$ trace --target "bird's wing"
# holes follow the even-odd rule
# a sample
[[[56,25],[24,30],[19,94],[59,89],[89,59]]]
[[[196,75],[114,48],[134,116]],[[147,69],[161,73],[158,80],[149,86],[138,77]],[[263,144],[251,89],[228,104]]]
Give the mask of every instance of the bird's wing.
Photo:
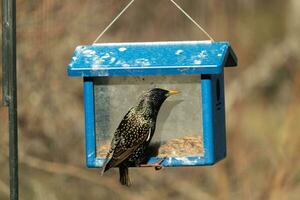
[[[111,148],[110,152],[107,157],[106,161],[106,165],[109,163],[109,166],[107,166],[109,168],[117,166],[125,160],[142,144],[146,141],[150,139],[152,131],[151,130],[150,126],[141,122],[134,118],[137,116],[131,113],[133,112],[132,108],[124,117],[115,133],[111,146]],[[134,134],[135,134],[138,133],[140,134],[134,138]],[[105,169],[107,167],[105,166],[104,166]]]
[[[151,129],[145,131],[146,134],[143,134],[140,139],[140,140],[137,141],[132,143],[131,145],[126,145],[126,147],[125,148],[116,148],[116,149],[113,154],[113,158],[122,161],[124,160],[134,151],[142,144],[150,139],[151,133]],[[122,146],[120,145],[118,145],[118,147]]]
[[[121,137],[120,127],[125,125],[126,121],[126,120],[132,111],[132,108],[131,108],[124,117],[122,121],[120,122],[119,126],[114,134],[114,135],[111,142],[110,148],[105,159],[102,169],[102,173],[100,174],[104,175],[102,174],[108,169],[106,168],[111,168],[108,166],[107,165],[112,158],[114,154],[115,150],[118,145],[120,141]]]
[[[152,129],[150,128],[148,132],[148,133],[147,137],[146,142],[150,141],[152,134]]]

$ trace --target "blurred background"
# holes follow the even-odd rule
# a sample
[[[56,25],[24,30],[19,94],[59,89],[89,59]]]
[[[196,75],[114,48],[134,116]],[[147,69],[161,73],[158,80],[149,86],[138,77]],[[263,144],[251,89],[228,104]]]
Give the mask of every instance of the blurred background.
[[[131,169],[133,184],[131,188],[126,188],[119,185],[117,171],[112,170],[101,178],[99,171],[85,168],[82,79],[67,77],[66,68],[76,46],[91,43],[112,19],[130,1],[108,0],[43,0],[39,1],[17,0],[17,43],[18,87],[20,171],[20,199],[28,200],[89,199],[200,199],[204,200],[217,199],[292,199],[299,199],[300,189],[300,64],[300,0],[228,0],[224,1],[212,0],[180,0],[176,1],[217,40],[229,40],[239,59],[239,67],[225,69],[227,123],[228,157],[214,166],[191,168],[167,168],[157,172],[152,169]],[[208,39],[167,0],[137,0],[118,22],[109,30],[99,42],[152,41],[179,40],[204,40]],[[0,110],[0,167],[0,199],[9,199],[8,155],[7,150],[8,144],[7,109],[3,107]]]

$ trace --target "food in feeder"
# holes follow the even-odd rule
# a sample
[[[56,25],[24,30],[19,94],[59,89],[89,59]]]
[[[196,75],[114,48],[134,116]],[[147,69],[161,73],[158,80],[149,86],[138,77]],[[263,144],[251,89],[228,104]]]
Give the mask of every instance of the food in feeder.
[[[150,144],[149,147],[149,151],[151,151],[149,156],[164,157],[175,157],[192,156],[196,156],[194,155],[200,156],[204,154],[203,142],[201,136],[182,136],[184,137],[176,138],[172,139],[163,143],[158,143]],[[107,141],[101,144],[100,146],[97,150],[97,157],[104,157],[106,156],[108,151],[109,151],[109,141]]]
[[[198,136],[185,136],[178,138],[172,139],[159,147],[157,157],[176,157],[191,156],[195,155],[200,156],[198,155],[203,155],[203,146],[202,137]]]
[[[139,165],[144,159],[146,155],[146,150],[153,136],[155,130],[156,120],[159,110],[162,104],[170,95],[177,94],[178,92],[174,90],[166,90],[158,88],[154,88],[143,94],[140,99],[138,105],[130,109],[128,113],[124,117],[114,134],[112,140],[111,145],[105,160],[102,171],[102,175],[106,171],[113,167],[119,167],[120,179],[121,184],[129,186],[130,182],[128,174],[128,167],[134,165]]]

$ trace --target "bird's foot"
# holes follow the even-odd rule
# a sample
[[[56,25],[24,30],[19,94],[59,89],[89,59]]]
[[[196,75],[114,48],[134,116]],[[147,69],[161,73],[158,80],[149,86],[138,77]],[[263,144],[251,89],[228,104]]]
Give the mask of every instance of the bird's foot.
[[[162,158],[162,159],[152,164],[140,164],[140,167],[154,167],[156,171],[157,170],[160,170],[164,167],[160,164],[162,164],[165,159],[166,158]]]

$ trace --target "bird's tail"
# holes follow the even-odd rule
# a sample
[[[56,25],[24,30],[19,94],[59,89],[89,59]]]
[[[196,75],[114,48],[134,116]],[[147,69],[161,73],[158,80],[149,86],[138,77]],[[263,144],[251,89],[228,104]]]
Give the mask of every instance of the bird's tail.
[[[121,184],[123,185],[130,186],[131,184],[129,175],[128,171],[128,167],[122,166],[120,166],[119,169],[120,179],[119,179]]]

